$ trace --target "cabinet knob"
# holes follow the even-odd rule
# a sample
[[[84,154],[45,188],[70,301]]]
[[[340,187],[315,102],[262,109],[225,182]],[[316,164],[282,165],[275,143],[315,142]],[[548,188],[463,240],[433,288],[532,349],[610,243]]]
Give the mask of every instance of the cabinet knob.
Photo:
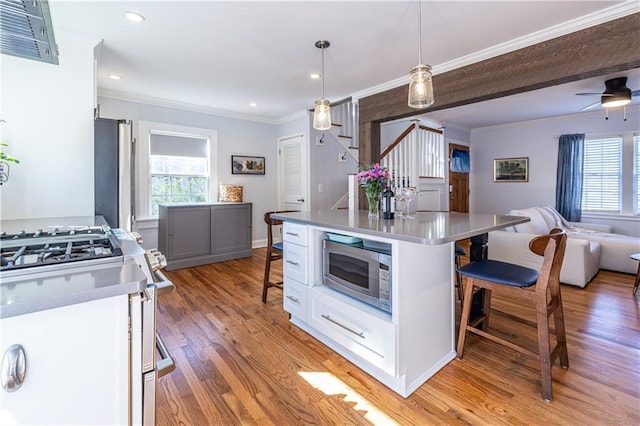
[[[24,350],[21,345],[16,344],[11,346],[5,351],[0,368],[1,374],[1,381],[2,387],[5,391],[10,392],[16,391],[22,384],[25,378],[26,370],[26,359]]]

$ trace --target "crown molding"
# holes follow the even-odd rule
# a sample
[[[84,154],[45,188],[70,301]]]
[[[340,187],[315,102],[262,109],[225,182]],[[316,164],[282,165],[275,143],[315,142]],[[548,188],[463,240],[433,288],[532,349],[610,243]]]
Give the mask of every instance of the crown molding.
[[[308,117],[308,111],[306,110],[301,110],[299,111],[282,117],[277,120],[278,125],[279,124],[283,124],[294,121],[300,119]]]
[[[230,118],[275,125],[279,124],[277,120],[270,117],[245,114],[219,109],[201,105],[186,103],[124,92],[98,88],[97,96],[99,97],[123,101],[133,102],[155,106],[207,114],[226,118]]]
[[[640,12],[640,3],[636,0],[629,0],[569,21],[508,41],[438,65],[432,66],[432,74],[437,75],[478,62],[555,38],[633,14]],[[355,93],[351,95],[353,102],[357,102],[359,99],[399,87],[408,84],[408,76],[403,76],[390,81]]]

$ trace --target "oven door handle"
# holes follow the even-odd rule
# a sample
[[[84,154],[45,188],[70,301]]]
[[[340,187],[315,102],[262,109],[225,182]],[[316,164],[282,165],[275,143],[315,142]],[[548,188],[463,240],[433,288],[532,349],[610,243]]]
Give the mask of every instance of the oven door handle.
[[[171,373],[175,368],[175,362],[171,356],[160,335],[156,332],[156,347],[161,357],[161,359],[156,362],[156,370],[158,378],[162,377],[167,374]]]
[[[156,281],[157,293],[158,295],[170,293],[175,290],[175,286],[159,269],[153,272]]]

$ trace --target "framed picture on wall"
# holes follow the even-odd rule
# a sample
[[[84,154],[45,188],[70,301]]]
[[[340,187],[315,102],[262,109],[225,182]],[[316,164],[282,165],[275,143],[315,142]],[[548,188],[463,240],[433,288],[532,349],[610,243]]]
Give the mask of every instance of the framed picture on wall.
[[[529,162],[528,157],[519,157],[517,158],[500,158],[494,160],[494,182],[528,182],[529,166]]]
[[[263,175],[265,174],[265,157],[248,156],[244,156],[232,155],[231,162],[232,174],[240,174]]]

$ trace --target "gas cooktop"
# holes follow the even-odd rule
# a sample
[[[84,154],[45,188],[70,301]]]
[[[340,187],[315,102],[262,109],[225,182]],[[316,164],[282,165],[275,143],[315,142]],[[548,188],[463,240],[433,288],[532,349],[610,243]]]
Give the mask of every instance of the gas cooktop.
[[[21,231],[13,233],[0,232],[0,271],[4,271],[48,265],[62,265],[72,262],[109,258],[122,256],[122,251],[108,227],[104,226],[56,226],[31,231]]]

